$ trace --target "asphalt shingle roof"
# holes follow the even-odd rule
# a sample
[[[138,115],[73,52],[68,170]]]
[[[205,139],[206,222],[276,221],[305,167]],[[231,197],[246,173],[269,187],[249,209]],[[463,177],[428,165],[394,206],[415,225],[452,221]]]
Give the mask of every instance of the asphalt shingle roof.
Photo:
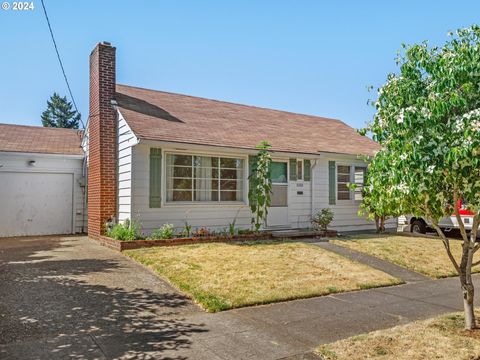
[[[81,146],[82,130],[58,128],[49,128],[34,126],[30,126],[6,124],[0,124],[0,151],[13,152],[42,153],[73,155],[84,155]]]
[[[232,103],[117,84],[116,89],[116,99],[120,111],[138,138],[142,139],[250,149],[254,149],[261,140],[269,141],[274,151],[314,154],[321,152],[329,152],[356,155],[372,155],[379,149],[379,145],[367,137],[361,136],[352,128],[339,120],[325,118]]]

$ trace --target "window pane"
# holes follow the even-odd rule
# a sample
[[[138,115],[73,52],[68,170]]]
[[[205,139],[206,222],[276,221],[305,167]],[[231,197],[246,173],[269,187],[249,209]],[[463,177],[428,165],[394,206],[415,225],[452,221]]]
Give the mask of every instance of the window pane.
[[[367,170],[363,167],[355,167],[355,169],[354,180],[355,184],[362,185],[364,184],[365,170]]]
[[[241,200],[241,198],[237,198],[237,192],[235,191],[220,191],[221,201],[236,201]]]
[[[350,174],[350,166],[339,165],[337,168],[338,173],[341,174],[339,173],[346,174]]]
[[[221,169],[220,171],[220,175],[222,179],[237,179],[239,176],[239,170],[232,169],[234,170],[226,169]]]
[[[220,167],[223,168],[230,168],[235,169],[240,167],[240,165],[237,160],[238,159],[228,158],[221,158],[220,161]]]
[[[171,172],[173,168],[173,176],[176,177],[186,177],[191,178],[192,176],[192,168],[190,167],[174,167],[169,169]]]
[[[220,189],[223,190],[238,190],[242,189],[243,185],[243,183],[242,181],[230,180],[220,180]]]
[[[355,189],[354,196],[354,200],[355,200],[359,201],[363,199],[363,187],[364,185],[366,168],[364,167],[355,167],[354,179],[354,183],[357,185]]]
[[[287,183],[287,163],[283,162],[272,162],[271,165],[271,179],[273,183]]]
[[[175,190],[171,192],[173,196],[172,197],[171,199],[167,199],[167,200],[174,201],[192,201],[192,192],[190,191],[181,191]]]
[[[303,178],[303,160],[299,160],[298,162],[297,160],[297,178],[298,180],[302,180]]]
[[[338,182],[342,182],[346,183],[350,182],[350,175],[348,175],[338,174],[337,178]]]
[[[337,188],[339,192],[349,191],[349,189],[347,185],[347,184],[342,183],[338,183]]]
[[[350,200],[350,192],[343,192],[339,191],[338,194],[338,200]]]
[[[216,196],[215,195],[217,194],[217,191],[207,190],[195,190],[194,193],[194,201],[210,201],[215,200],[211,198]]]
[[[167,155],[167,164],[170,165],[176,165],[191,166],[192,164],[192,156],[188,155],[174,155],[171,154]]]
[[[192,179],[180,179],[174,178],[173,180],[173,184],[172,189],[186,190],[190,190],[191,192],[192,186]]]

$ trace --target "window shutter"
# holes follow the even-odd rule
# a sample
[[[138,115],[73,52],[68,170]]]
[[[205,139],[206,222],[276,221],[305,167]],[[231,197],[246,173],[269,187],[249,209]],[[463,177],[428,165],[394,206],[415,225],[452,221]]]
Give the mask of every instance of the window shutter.
[[[336,187],[336,168],[335,161],[329,161],[329,204],[331,205],[335,205],[336,201],[336,195],[335,191]]]
[[[253,173],[253,169],[255,161],[256,156],[254,155],[249,155],[248,158],[248,185],[249,187],[248,192],[249,194],[252,187],[252,186],[253,178],[252,180],[251,176]]]
[[[157,148],[150,148],[150,177],[149,200],[149,204],[150,208],[160,208],[161,204],[161,149]]]
[[[304,160],[304,181],[310,181],[311,175],[311,161],[309,160]]]
[[[289,159],[290,175],[290,181],[296,181],[297,179],[297,159],[295,158],[291,158]]]

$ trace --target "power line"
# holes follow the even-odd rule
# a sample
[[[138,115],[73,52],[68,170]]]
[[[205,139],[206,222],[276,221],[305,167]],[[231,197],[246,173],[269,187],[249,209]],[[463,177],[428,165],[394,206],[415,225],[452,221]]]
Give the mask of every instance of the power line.
[[[51,26],[49,19],[44,2],[44,0],[41,0],[41,2],[45,16],[51,36],[54,46],[59,63],[69,92],[71,98],[76,111],[79,113],[73,94],[71,90],[69,82],[67,78],[66,74],[57,46]],[[82,125],[83,129],[85,126],[80,116],[80,121]]]

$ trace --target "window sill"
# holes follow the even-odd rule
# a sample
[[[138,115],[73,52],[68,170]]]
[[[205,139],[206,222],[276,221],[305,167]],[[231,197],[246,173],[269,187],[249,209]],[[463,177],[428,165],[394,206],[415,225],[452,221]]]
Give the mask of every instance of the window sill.
[[[247,203],[242,201],[218,202],[202,202],[198,201],[200,202],[167,202],[161,205],[165,208],[182,207],[208,207],[206,206],[215,207],[222,207],[226,206],[235,207],[241,207],[249,205]]]

